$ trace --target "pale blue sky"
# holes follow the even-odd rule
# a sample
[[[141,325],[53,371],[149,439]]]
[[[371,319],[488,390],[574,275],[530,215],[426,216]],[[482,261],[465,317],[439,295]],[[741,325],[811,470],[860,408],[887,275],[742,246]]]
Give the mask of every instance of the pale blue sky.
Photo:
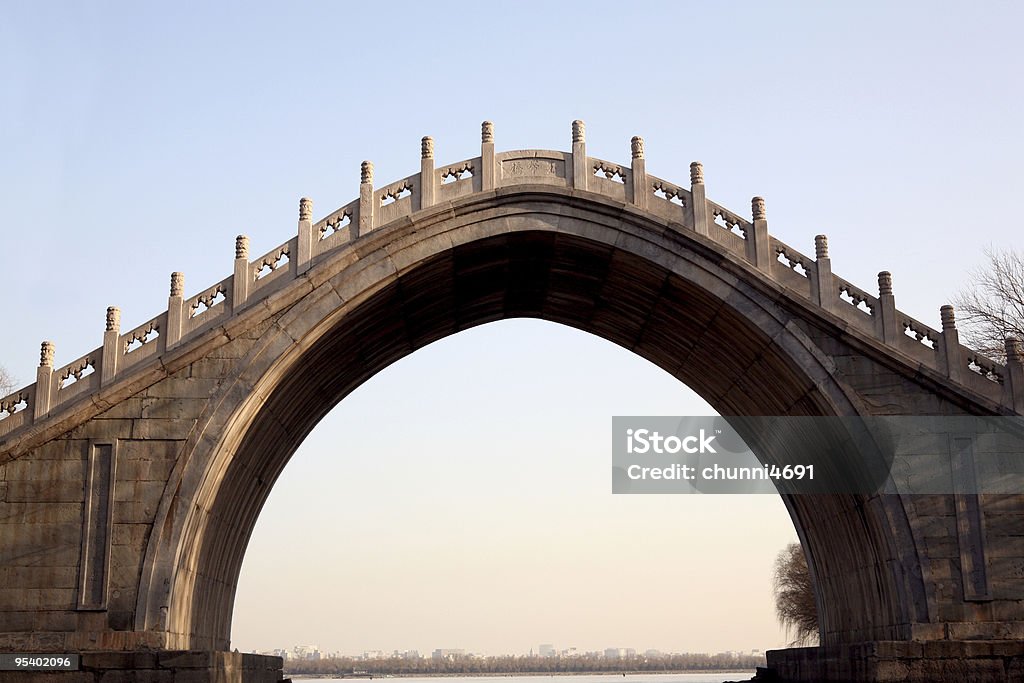
[[[1024,180],[1021,27],[1024,11],[1015,3],[648,3],[635,8],[621,3],[383,4],[308,3],[281,5],[178,3],[171,7],[125,3],[9,3],[0,8],[0,213],[4,238],[6,324],[0,330],[0,361],[23,383],[33,379],[41,339],[55,340],[59,366],[100,345],[105,307],[121,305],[125,329],[151,317],[165,306],[170,271],[185,271],[187,295],[228,275],[236,233],[248,233],[254,253],[263,253],[293,234],[298,197],[311,196],[317,218],[356,197],[360,160],[372,159],[382,183],[416,171],[421,135],[434,135],[439,164],[476,155],[481,119],[494,120],[498,149],[570,147],[570,120],[585,119],[591,155],[627,161],[630,136],[644,135],[650,172],[685,185],[690,160],[703,160],[709,197],[746,216],[752,194],[766,197],[771,232],[810,255],[815,233],[829,234],[835,272],[872,292],[878,270],[892,270],[898,307],[932,326],[987,244],[1020,247],[1019,188]],[[593,437],[594,425],[610,425],[610,410],[684,413],[697,404],[628,354],[565,330],[529,323],[494,326],[418,353],[376,380],[402,394],[447,376],[475,381],[420,404],[403,404],[410,415],[454,428],[460,414],[478,415],[480,396],[519,396],[503,408],[529,443],[542,435]],[[316,432],[286,472],[253,538],[254,553],[322,514],[313,501],[341,506],[319,535],[337,535],[345,516],[384,505],[396,515],[392,546],[452,531],[455,517],[423,510],[381,485],[332,496],[330,487],[366,461],[336,458],[339,442],[363,444],[373,428],[396,430],[387,406],[360,415],[378,390],[372,381]],[[315,544],[246,564],[234,640],[240,648],[284,644],[255,604],[313,603],[326,580],[318,573],[294,586],[272,576],[293,553],[322,573],[330,568]],[[518,620],[491,639],[454,617],[443,643],[418,631],[356,643],[359,631],[307,637],[339,649],[458,646],[499,651],[563,638],[572,622],[552,618],[554,636]],[[677,637],[670,649],[730,647],[735,629],[704,627],[714,615],[639,618],[626,610],[616,633],[596,634],[580,647],[657,646],[637,624]],[[639,403],[589,401],[577,376],[550,390],[568,415],[537,424],[544,360],[557,358],[613,397],[640,396]],[[594,528],[695,503],[632,498],[589,511]],[[770,513],[718,514],[720,506],[770,505],[714,501],[687,519],[748,544],[744,523]],[[739,621],[761,624],[736,647],[779,644],[766,603],[736,608]],[[733,556],[700,546],[676,551],[673,562],[724,571],[710,563]],[[513,500],[472,498],[475,519],[515,518]],[[527,555],[538,516],[527,516],[508,541]],[[750,563],[739,583],[764,585],[764,557]],[[604,481],[608,459],[598,435],[591,476]],[[607,587],[626,569],[607,565],[588,580]],[[773,541],[793,534],[774,500],[774,522]],[[439,444],[416,439],[416,456],[430,457]],[[413,463],[408,444],[382,459]],[[379,552],[371,536],[357,536],[360,553]],[[343,610],[328,600],[323,608],[336,625]],[[559,493],[585,506],[583,488]],[[389,623],[415,620],[396,606]],[[282,589],[271,597],[255,590],[266,583]],[[302,494],[312,477],[325,492]],[[565,530],[569,516],[550,522]]]

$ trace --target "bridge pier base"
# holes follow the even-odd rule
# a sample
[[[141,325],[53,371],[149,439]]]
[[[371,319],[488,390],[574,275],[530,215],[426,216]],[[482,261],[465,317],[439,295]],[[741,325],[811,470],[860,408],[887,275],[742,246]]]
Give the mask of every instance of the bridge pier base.
[[[901,641],[877,641],[825,647],[793,648],[767,651],[767,665],[781,683],[867,683],[935,683],[941,681],[969,681],[973,683],[1007,683],[1024,680],[1024,640],[966,641],[940,640],[925,642]]]
[[[113,652],[83,652],[80,657],[80,667],[78,671],[42,672],[0,671],[0,682],[39,683],[208,683],[277,683],[283,679],[283,660],[279,657],[223,651],[117,651]]]

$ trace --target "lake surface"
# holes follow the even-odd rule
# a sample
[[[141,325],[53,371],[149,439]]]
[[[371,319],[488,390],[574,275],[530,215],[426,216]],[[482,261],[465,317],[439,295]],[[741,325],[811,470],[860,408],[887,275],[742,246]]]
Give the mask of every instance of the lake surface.
[[[642,674],[610,674],[596,675],[592,674],[570,675],[516,675],[474,676],[394,677],[397,683],[443,683],[448,679],[457,679],[459,683],[498,683],[510,681],[517,683],[600,683],[613,683],[618,680],[627,683],[723,683],[727,681],[743,681],[753,677],[754,670],[737,672]],[[294,675],[290,677],[296,681],[302,680],[317,681],[321,683],[339,682],[350,683],[358,683],[368,679],[310,678]],[[374,677],[374,681],[384,677]]]

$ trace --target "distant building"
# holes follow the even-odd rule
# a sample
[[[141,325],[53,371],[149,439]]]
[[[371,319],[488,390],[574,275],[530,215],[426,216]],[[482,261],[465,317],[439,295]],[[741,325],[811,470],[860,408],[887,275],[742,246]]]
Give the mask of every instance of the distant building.
[[[604,650],[604,657],[607,659],[620,659],[635,656],[636,652],[634,648],[609,648]]]
[[[463,649],[435,649],[432,654],[432,659],[438,660],[453,659],[464,656],[465,652]]]
[[[540,644],[538,650],[538,655],[541,657],[556,657],[556,651],[553,644]]]
[[[299,660],[312,660],[316,661],[321,659],[321,653],[317,645],[296,645],[292,651],[292,658]]]

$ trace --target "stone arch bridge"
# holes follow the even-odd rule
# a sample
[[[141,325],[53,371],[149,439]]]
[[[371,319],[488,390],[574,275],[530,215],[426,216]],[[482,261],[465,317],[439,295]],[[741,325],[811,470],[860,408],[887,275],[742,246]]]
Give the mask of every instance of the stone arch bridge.
[[[633,137],[628,165],[587,156],[584,124],[573,122],[571,151],[496,151],[491,123],[483,123],[480,156],[438,167],[431,138],[423,138],[420,171],[397,182],[376,186],[372,164],[364,161],[358,198],[314,222],[311,201],[300,200],[297,232],[281,245],[253,259],[245,236],[237,237],[232,275],[187,297],[182,274],[172,273],[167,309],[133,329],[121,330],[119,309],[108,308],[102,346],[56,368],[54,344],[43,342],[37,381],[0,401],[0,652],[81,652],[84,681],[110,669],[132,669],[160,680],[188,675],[218,679],[274,679],[274,663],[228,653],[234,591],[247,541],[272,485],[302,439],[337,402],[377,371],[428,343],[484,322],[519,316],[544,318],[602,336],[652,361],[693,388],[723,415],[1010,415],[1024,413],[1024,371],[1019,344],[1009,339],[1005,366],[960,344],[952,307],[941,308],[941,330],[899,312],[888,272],[870,292],[832,273],[826,237],[815,237],[813,259],[769,234],[764,201],[755,196],[749,218],[707,199],[702,164],[691,163],[688,188],[647,174],[643,140]],[[822,647],[772,652],[769,663],[792,680],[937,680],[957,672],[984,680],[1009,680],[1024,671],[1024,497],[837,495],[783,497],[809,557],[819,607]]]

